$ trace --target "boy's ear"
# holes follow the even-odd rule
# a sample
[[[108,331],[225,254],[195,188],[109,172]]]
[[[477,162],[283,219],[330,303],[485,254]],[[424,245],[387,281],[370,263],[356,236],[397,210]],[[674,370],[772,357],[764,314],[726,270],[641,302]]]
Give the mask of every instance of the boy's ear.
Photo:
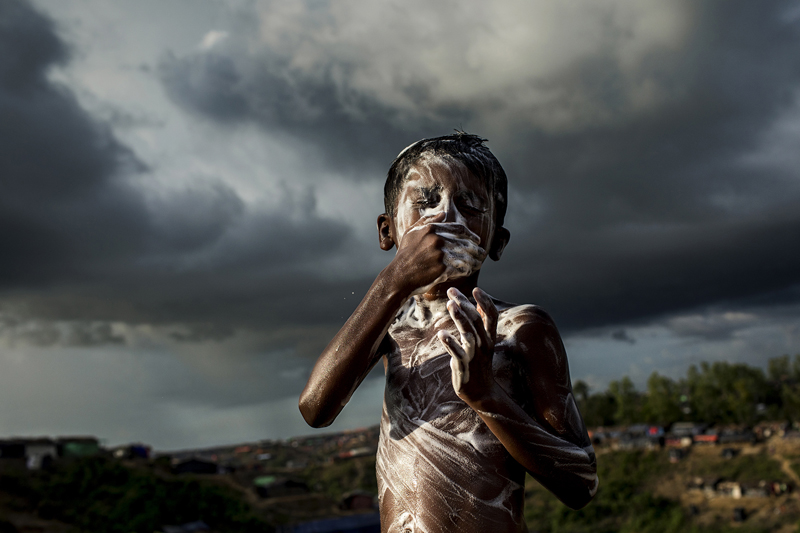
[[[502,254],[510,238],[510,233],[505,227],[500,227],[495,230],[493,239],[488,252],[489,257],[495,261],[499,261]]]
[[[384,213],[379,216],[377,220],[377,224],[379,235],[379,244],[381,249],[385,251],[391,250],[395,245],[393,238],[392,218],[388,214]]]

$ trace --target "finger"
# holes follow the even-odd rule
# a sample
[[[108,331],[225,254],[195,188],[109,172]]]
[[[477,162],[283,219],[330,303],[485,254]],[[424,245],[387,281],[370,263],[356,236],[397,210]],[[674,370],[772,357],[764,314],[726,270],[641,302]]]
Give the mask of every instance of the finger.
[[[476,308],[467,298],[464,294],[455,287],[452,287],[447,290],[447,295],[451,301],[454,301],[472,322],[482,322],[481,317]]]
[[[445,212],[440,212],[434,215],[426,215],[421,217],[413,224],[409,226],[408,231],[429,225],[434,224],[440,223],[445,220],[446,216]]]
[[[496,334],[498,318],[498,312],[496,307],[488,294],[481,289],[477,287],[473,289],[473,296],[477,302],[478,310],[482,318],[484,328],[490,339],[494,340],[496,338]]]
[[[430,223],[427,225],[431,225],[436,233],[445,236],[452,236],[458,238],[465,238],[477,244],[480,244],[480,237],[464,225],[459,223],[450,222],[446,223],[431,219]]]
[[[457,304],[471,322],[479,340],[478,346],[492,346],[494,337],[486,328],[486,324],[478,309],[458,289],[451,287],[447,292],[449,298]]]
[[[461,336],[461,344],[465,351],[470,354],[471,360],[476,344],[480,347],[480,340],[473,324],[459,306],[454,301],[450,300],[447,304],[447,308],[455,325]]]
[[[441,330],[436,334],[444,346],[447,352],[454,358],[462,362],[467,362],[470,360],[467,353],[451,333],[445,330]]]
[[[445,235],[438,235],[444,239],[443,249],[450,250],[454,253],[458,253],[471,256],[483,261],[486,257],[487,253],[484,248],[469,240]]]
[[[451,262],[461,262],[468,266],[474,270],[478,270],[483,263],[487,255],[484,249],[468,241],[452,241],[445,239],[441,247],[442,251]]]
[[[398,245],[398,252],[408,241],[408,237],[413,233],[428,228],[430,221],[438,222],[443,221],[446,215],[440,212],[435,215],[424,216],[419,219],[407,229],[402,237],[400,245]]]
[[[467,383],[469,379],[469,368],[468,364],[469,358],[453,336],[446,331],[440,330],[437,335],[451,356],[450,363],[452,384],[456,392],[459,392],[464,383]]]
[[[458,393],[460,392],[464,384],[469,381],[469,367],[467,366],[461,361],[455,357],[451,357],[450,361],[451,375],[451,380],[454,390]]]
[[[451,278],[463,276],[467,276],[479,270],[482,266],[483,262],[472,256],[465,254],[452,253],[450,250],[444,250],[444,256],[442,260],[443,264],[448,267],[448,271],[452,271],[458,272],[461,276],[454,276],[452,272],[448,273],[448,277]]]

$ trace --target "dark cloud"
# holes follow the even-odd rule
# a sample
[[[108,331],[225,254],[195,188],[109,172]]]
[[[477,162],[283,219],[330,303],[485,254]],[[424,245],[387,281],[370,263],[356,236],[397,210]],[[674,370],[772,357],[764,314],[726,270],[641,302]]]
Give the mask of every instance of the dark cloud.
[[[487,265],[482,283],[499,298],[545,305],[564,329],[617,324],[714,303],[757,298],[793,298],[790,288],[800,284],[800,253],[794,243],[800,224],[794,208],[800,195],[796,168],[744,161],[745,154],[757,152],[770,127],[792,107],[800,79],[798,27],[787,2],[769,1],[755,7],[744,2],[710,3],[687,9],[679,32],[655,17],[671,38],[634,37],[635,60],[624,60],[627,35],[611,18],[596,23],[601,37],[596,46],[572,27],[578,55],[555,43],[553,65],[523,47],[515,56],[469,45],[481,39],[480,27],[441,26],[437,39],[398,47],[389,32],[382,43],[371,38],[381,32],[369,26],[362,43],[344,35],[351,21],[310,10],[297,20],[269,4],[275,39],[266,36],[257,11],[245,11],[231,35],[184,55],[166,54],[155,70],[171,100],[196,115],[229,127],[255,122],[271,135],[284,136],[308,159],[320,159],[336,174],[372,179],[379,190],[388,162],[411,140],[457,128],[482,128],[510,175],[513,194],[508,220],[513,238],[500,265]],[[209,324],[208,332],[278,323],[336,322],[347,315],[371,280],[354,273],[324,273],[326,261],[345,261],[355,239],[346,223],[319,215],[316,183],[283,189],[278,208],[268,211],[246,204],[233,188],[214,176],[196,176],[190,186],[143,195],[127,178],[160,169],[146,167],[100,120],[90,117],[68,90],[47,78],[48,69],[65,64],[70,54],[50,21],[22,1],[4,2],[0,39],[4,44],[0,64],[0,138],[7,148],[0,156],[5,195],[0,200],[0,243],[12,259],[0,265],[0,285],[6,289],[4,301],[23,316],[73,320],[117,320],[139,322]],[[145,117],[109,107],[99,114],[118,127],[134,126]],[[485,53],[495,84],[462,61]],[[507,69],[491,70],[502,61],[512,61]]]
[[[411,141],[461,128],[485,135],[511,177],[510,244],[500,264],[486,264],[481,284],[500,299],[542,304],[565,333],[573,374],[597,388],[627,372],[640,385],[653,370],[676,377],[699,360],[729,360],[760,364],[780,353],[796,353],[800,302],[798,138],[800,81],[799,11],[791,1],[670,3],[657,0],[559,3],[466,3],[463,8],[412,0],[388,12],[383,4],[281,2],[133,4],[95,9],[92,2],[36,1],[57,16],[57,24],[22,0],[0,0],[0,244],[4,253],[0,269],[0,390],[3,402],[28,408],[0,412],[0,428],[16,433],[94,433],[117,442],[142,439],[160,446],[192,446],[305,433],[295,402],[317,355],[361,299],[381,265],[380,251],[357,226],[369,197],[378,215],[383,177],[392,158]],[[380,365],[337,421],[341,428],[373,423],[381,407]],[[71,45],[81,51],[72,65]]]
[[[183,189],[145,193],[130,178],[153,171],[113,135],[109,125],[89,115],[69,89],[48,78],[49,69],[66,64],[70,50],[58,36],[53,22],[23,1],[13,0],[0,3],[0,144],[0,178],[4,192],[0,197],[0,247],[5,255],[0,267],[0,288],[6,308],[26,319],[40,317],[52,320],[130,320],[140,322],[226,321],[227,305],[234,306],[233,319],[263,325],[263,318],[249,313],[292,300],[291,295],[315,263],[334,253],[350,233],[345,225],[318,216],[313,190],[298,193],[285,189],[278,209],[268,212],[249,211],[237,193],[214,176],[199,176]],[[38,328],[27,335],[39,345],[66,342],[53,331]],[[276,307],[270,316],[318,316],[313,306],[286,312]],[[99,110],[112,123],[119,120],[129,123],[139,120],[106,107]],[[76,340],[67,344],[92,343],[96,331],[73,331]]]
[[[270,131],[286,134],[302,141],[306,152],[357,178],[366,175],[384,175],[394,157],[404,146],[440,127],[439,122],[431,120],[398,126],[398,111],[370,96],[357,93],[342,95],[333,73],[352,69],[349,65],[332,64],[309,76],[293,71],[286,63],[287,58],[266,56],[248,57],[234,57],[211,50],[181,57],[169,54],[161,62],[158,75],[171,98],[184,108],[225,124],[254,121]],[[466,110],[448,112],[450,126],[448,131],[465,120]]]
[[[47,282],[69,273],[78,275],[89,262],[114,262],[122,259],[142,242],[147,227],[144,206],[115,175],[126,170],[134,171],[142,167],[131,152],[117,142],[107,128],[91,120],[68,91],[46,79],[48,68],[64,62],[69,53],[55,34],[52,22],[22,2],[6,1],[0,8],[0,97],[0,142],[3,146],[0,159],[3,193],[0,199],[0,242],[5,258],[0,267],[0,288]]]
[[[172,339],[181,342],[202,342],[210,340],[215,341],[222,341],[233,336],[235,332],[232,328],[214,323],[198,323],[196,324],[191,324],[186,327],[170,332],[169,335]]]
[[[509,172],[513,190],[539,205],[537,216],[515,216],[513,199],[508,221],[513,237],[501,265],[488,267],[483,282],[501,298],[541,303],[568,329],[617,323],[704,305],[784,292],[800,282],[800,252],[795,243],[800,227],[796,206],[800,198],[797,168],[748,163],[744,157],[765,148],[760,144],[775,122],[793,109],[800,86],[800,36],[792,2],[773,0],[756,5],[746,2],[712,2],[689,8],[679,42],[655,43],[640,55],[633,68],[621,58],[628,35],[610,16],[597,23],[606,38],[595,48],[543,78],[521,69],[513,81],[498,79],[494,92],[436,98],[437,89],[449,82],[434,70],[419,70],[403,79],[400,72],[381,92],[362,80],[377,63],[410,63],[437,46],[412,42],[390,56],[379,42],[364,41],[361,52],[333,43],[326,49],[316,35],[339,34],[348,22],[309,13],[309,27],[291,28],[300,35],[290,46],[264,39],[252,21],[242,25],[241,35],[222,46],[162,60],[158,73],[172,100],[195,113],[223,123],[256,122],[270,132],[294,136],[343,173],[357,167],[380,183],[378,171],[411,139],[448,132],[455,126],[485,127],[495,140],[490,143]],[[546,105],[526,104],[524,94],[555,94]],[[454,51],[435,66],[448,73],[446,59],[461,57]],[[441,26],[441,39],[454,34],[457,28]],[[479,85],[481,75],[456,72]],[[554,45],[556,58],[568,53]],[[565,115],[561,123],[546,113]],[[416,104],[410,111],[402,96]],[[506,117],[498,127],[495,116]]]
[[[631,344],[635,344],[636,340],[628,335],[627,331],[624,329],[618,329],[611,332],[611,338],[618,341],[627,343]]]
[[[89,321],[78,321],[62,322],[31,320],[22,320],[16,317],[1,317],[0,322],[0,335],[10,346],[23,345],[30,345],[40,347],[88,347],[124,344],[126,341],[124,337],[114,330],[112,324],[107,322]]]

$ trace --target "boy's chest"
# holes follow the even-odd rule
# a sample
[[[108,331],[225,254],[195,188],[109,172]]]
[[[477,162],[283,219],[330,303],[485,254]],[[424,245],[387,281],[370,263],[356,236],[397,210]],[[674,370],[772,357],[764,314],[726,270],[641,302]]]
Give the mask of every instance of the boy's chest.
[[[439,329],[447,329],[459,340],[459,335],[452,322],[428,329],[394,327],[389,333],[393,341],[393,348],[386,358],[386,394],[385,399],[390,410],[399,410],[408,417],[429,422],[446,418],[462,418],[456,411],[469,408],[455,393],[452,383],[451,358],[436,334]],[[492,372],[497,383],[513,397],[515,396],[516,370],[512,351],[500,336],[495,346],[492,364]]]

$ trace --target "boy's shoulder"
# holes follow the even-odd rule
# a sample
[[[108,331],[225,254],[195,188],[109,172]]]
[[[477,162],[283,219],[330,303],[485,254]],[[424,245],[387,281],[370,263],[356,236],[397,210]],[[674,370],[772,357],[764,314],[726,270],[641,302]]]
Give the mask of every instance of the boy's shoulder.
[[[555,390],[566,391],[570,388],[570,382],[567,357],[562,340],[554,321],[544,309],[536,305],[527,304],[521,305],[495,301],[498,312],[496,351],[515,361],[516,366],[529,391],[537,391],[539,397],[550,397],[542,391],[551,391]]]
[[[555,328],[555,323],[548,313],[538,305],[530,304],[518,304],[505,302],[492,298],[493,301],[498,311],[498,322],[497,324],[498,334],[512,334],[523,328],[527,329],[534,328],[544,328],[546,329]]]
[[[498,310],[497,335],[497,341],[496,348],[520,361],[525,360],[530,364],[536,364],[538,369],[542,370],[541,365],[551,365],[555,367],[566,369],[566,355],[562,340],[554,321],[546,311],[537,305],[527,304],[510,304],[493,299]]]

